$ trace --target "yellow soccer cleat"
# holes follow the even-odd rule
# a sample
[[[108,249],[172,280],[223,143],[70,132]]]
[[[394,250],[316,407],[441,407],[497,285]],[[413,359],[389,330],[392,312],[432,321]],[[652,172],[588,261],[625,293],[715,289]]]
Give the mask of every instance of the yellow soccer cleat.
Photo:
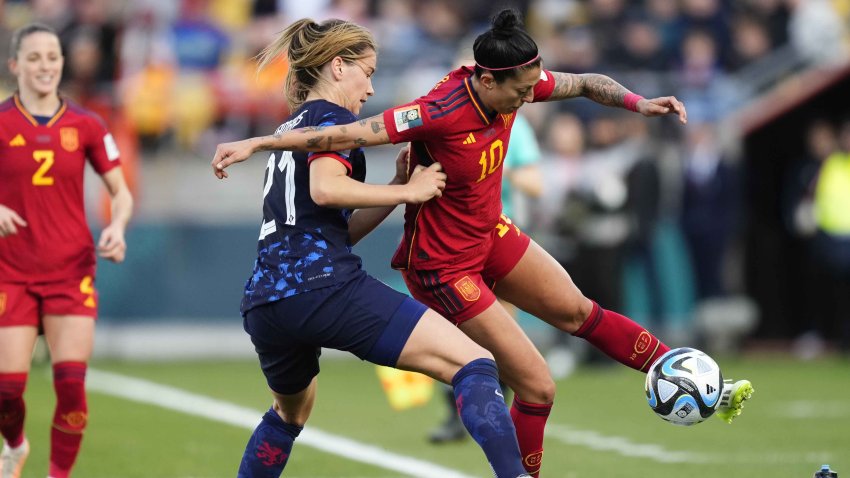
[[[754,390],[750,381],[746,380],[740,380],[733,383],[731,380],[725,380],[724,383],[720,401],[717,407],[715,414],[730,425],[735,418],[742,413],[743,406],[743,402],[751,398]]]

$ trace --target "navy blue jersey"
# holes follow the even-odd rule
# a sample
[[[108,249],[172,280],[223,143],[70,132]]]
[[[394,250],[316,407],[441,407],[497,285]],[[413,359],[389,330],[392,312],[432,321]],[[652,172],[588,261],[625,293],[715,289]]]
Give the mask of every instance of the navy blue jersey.
[[[361,271],[361,259],[352,253],[348,227],[351,210],[318,206],[311,198],[309,184],[309,163],[313,158],[325,156],[333,157],[346,166],[350,177],[363,183],[366,173],[365,156],[361,147],[347,153],[339,152],[305,153],[301,152],[275,151],[270,154],[264,183],[263,220],[259,236],[258,253],[251,276],[247,281],[241,307],[243,315],[254,307],[305,292],[345,282]],[[277,129],[278,133],[301,127],[346,124],[356,121],[357,117],[347,109],[323,100],[306,102]]]

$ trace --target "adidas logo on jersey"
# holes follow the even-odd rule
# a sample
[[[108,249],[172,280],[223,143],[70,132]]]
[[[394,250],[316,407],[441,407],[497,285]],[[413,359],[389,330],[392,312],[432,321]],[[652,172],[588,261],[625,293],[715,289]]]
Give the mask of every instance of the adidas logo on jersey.
[[[25,146],[26,142],[22,135],[19,133],[9,142],[9,146],[16,147]]]
[[[473,134],[474,133],[469,133],[468,137],[464,140],[462,144],[467,145],[467,144],[471,144],[476,142],[476,140]]]

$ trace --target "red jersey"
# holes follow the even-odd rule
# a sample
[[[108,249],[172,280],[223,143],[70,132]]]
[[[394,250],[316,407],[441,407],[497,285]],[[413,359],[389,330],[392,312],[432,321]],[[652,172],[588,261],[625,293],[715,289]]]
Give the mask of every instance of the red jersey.
[[[405,213],[405,226],[402,241],[392,260],[392,267],[398,269],[417,268],[431,270],[465,261],[486,243],[499,220],[501,211],[502,166],[516,113],[502,114],[488,111],[472,87],[473,70],[467,66],[450,72],[426,95],[406,105],[385,111],[382,116],[392,143],[411,142],[411,169],[418,164],[427,166],[434,162],[440,162],[448,178],[443,196],[419,205],[407,205]],[[554,76],[544,69],[534,89],[534,102],[549,98],[554,89]]]
[[[40,124],[22,105],[15,95],[0,104],[0,203],[16,212],[29,224],[25,227],[18,226],[18,233],[0,239],[0,282],[35,282],[59,280],[93,274],[95,264],[94,243],[85,217],[83,183],[85,162],[89,161],[100,176],[120,164],[117,146],[100,119],[90,112],[63,99],[58,112],[45,124]]]

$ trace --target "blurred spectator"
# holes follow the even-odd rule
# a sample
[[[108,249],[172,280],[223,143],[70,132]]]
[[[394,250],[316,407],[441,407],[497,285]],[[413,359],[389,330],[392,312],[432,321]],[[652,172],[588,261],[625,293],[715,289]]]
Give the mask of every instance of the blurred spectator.
[[[630,224],[630,232],[625,253],[626,259],[639,267],[642,284],[646,287],[648,298],[648,316],[647,325],[653,330],[662,330],[663,307],[661,286],[657,265],[659,261],[655,252],[655,243],[661,208],[661,178],[657,163],[659,153],[650,135],[648,123],[638,116],[631,116],[626,118],[627,143],[636,154],[636,160],[626,174],[627,199],[626,208]]]
[[[733,39],[732,42],[732,50],[728,65],[729,71],[736,71],[765,57],[771,52],[772,48],[770,36],[768,31],[764,24],[754,17],[746,16],[740,16],[734,20],[732,30]]]
[[[687,33],[682,48],[682,56],[680,74],[680,99],[688,106],[689,120],[698,122],[715,121],[729,113],[739,104],[741,96],[741,85],[735,84],[727,76],[722,69],[718,52],[718,48],[713,36],[704,30],[694,30]]]
[[[818,176],[823,163],[829,157],[838,150],[837,133],[833,125],[824,120],[817,120],[808,127],[806,135],[806,153],[790,165],[783,189],[782,208],[784,224],[800,254],[791,255],[788,259],[799,275],[801,287],[798,292],[803,298],[804,310],[798,310],[796,314],[805,315],[810,318],[799,322],[793,333],[798,336],[795,345],[797,355],[802,358],[813,358],[821,354],[825,347],[825,338],[831,322],[834,309],[830,295],[820,286],[824,268],[820,259],[815,238],[817,231],[814,206],[814,199]]]
[[[617,66],[629,70],[664,71],[671,66],[671,60],[667,53],[662,47],[661,37],[655,25],[644,15],[637,15],[628,19],[625,24],[625,28],[622,34],[622,51],[617,62]]]
[[[724,284],[723,275],[726,254],[734,233],[736,221],[735,213],[741,209],[737,173],[730,161],[719,147],[716,125],[712,123],[689,124],[684,160],[685,164],[685,177],[681,213],[681,223],[695,273],[698,300],[724,296],[728,292]]]
[[[815,64],[832,64],[845,60],[848,54],[846,18],[842,20],[829,0],[787,0],[791,13],[788,29],[790,41],[798,53],[805,59]]]
[[[815,189],[814,200],[815,217],[818,231],[814,242],[816,257],[823,268],[833,279],[830,283],[830,298],[835,307],[831,322],[824,331],[826,337],[838,337],[843,351],[850,352],[850,206],[850,139],[850,119],[845,119],[839,130],[839,148],[826,158],[820,171]]]

